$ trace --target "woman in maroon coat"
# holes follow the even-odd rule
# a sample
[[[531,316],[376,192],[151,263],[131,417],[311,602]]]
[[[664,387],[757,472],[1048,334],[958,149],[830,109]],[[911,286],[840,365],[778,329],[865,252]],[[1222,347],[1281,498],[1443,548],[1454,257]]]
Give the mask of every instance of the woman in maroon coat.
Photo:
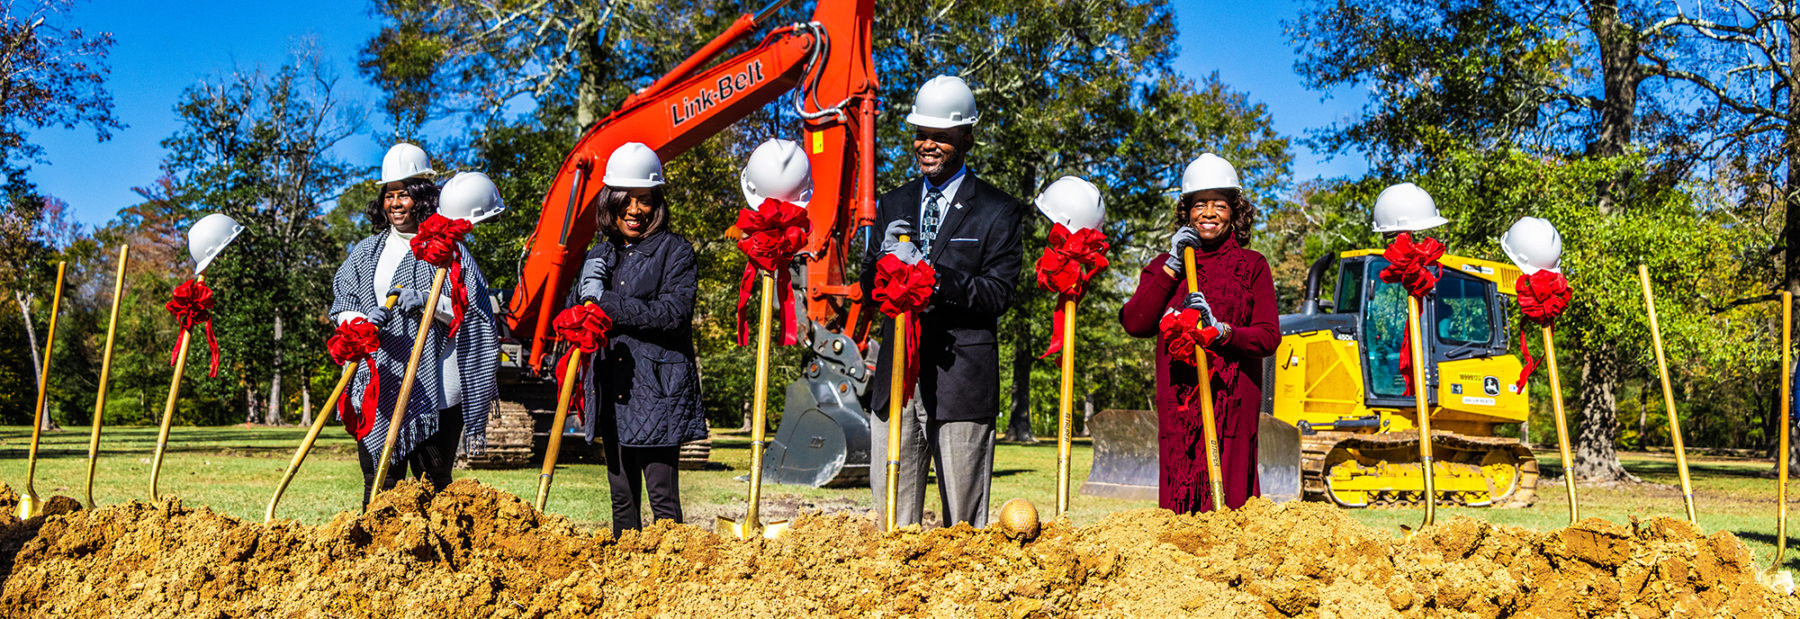
[[[1262,398],[1261,358],[1271,356],[1280,340],[1277,309],[1270,269],[1263,255],[1244,247],[1255,219],[1255,207],[1243,196],[1234,168],[1224,160],[1210,153],[1201,155],[1185,169],[1177,212],[1178,229],[1173,236],[1170,251],[1151,260],[1141,273],[1138,286],[1119,314],[1124,329],[1134,337],[1158,337],[1163,314],[1191,308],[1201,310],[1203,324],[1215,327],[1219,334],[1212,344],[1211,388],[1219,437],[1223,494],[1228,507],[1240,508],[1249,497],[1259,495],[1256,458],[1257,415]],[[1165,342],[1159,341],[1156,354],[1156,407],[1158,412],[1160,465],[1159,506],[1181,513],[1213,510],[1207,479],[1197,373],[1191,360],[1179,361],[1170,355]],[[1189,291],[1185,282],[1182,248],[1195,247],[1198,293]]]

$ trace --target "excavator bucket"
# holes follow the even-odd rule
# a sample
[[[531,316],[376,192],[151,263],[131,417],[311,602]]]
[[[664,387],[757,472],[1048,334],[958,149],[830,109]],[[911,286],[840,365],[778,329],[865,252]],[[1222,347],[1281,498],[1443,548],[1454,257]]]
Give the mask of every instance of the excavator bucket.
[[[869,369],[862,361],[852,339],[818,328],[814,331],[816,357],[810,361],[802,376],[787,387],[784,414],[764,457],[763,476],[772,483],[820,487],[843,487],[866,486],[869,478],[871,426],[858,398],[868,380]]]
[[[1110,409],[1097,412],[1090,421],[1088,428],[1094,444],[1093,461],[1088,478],[1079,491],[1084,495],[1144,500],[1155,500],[1158,496],[1159,465],[1158,460],[1158,425],[1156,412],[1148,410],[1124,410]]]
[[[1299,500],[1302,494],[1301,451],[1300,429],[1265,412],[1260,413],[1257,440],[1259,485],[1261,496],[1276,502]]]

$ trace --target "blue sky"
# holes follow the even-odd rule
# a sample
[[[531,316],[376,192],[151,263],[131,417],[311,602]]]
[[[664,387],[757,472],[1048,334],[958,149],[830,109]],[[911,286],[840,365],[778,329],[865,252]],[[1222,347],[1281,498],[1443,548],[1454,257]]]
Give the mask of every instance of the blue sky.
[[[31,177],[42,191],[69,201],[76,221],[90,225],[104,224],[122,208],[141,201],[131,188],[148,185],[158,174],[163,151],[158,142],[177,130],[173,107],[183,89],[201,79],[230,71],[234,67],[277,66],[300,41],[313,41],[338,70],[343,91],[375,114],[376,94],[359,78],[354,65],[356,52],[376,29],[365,0],[323,0],[253,3],[194,0],[172,3],[125,0],[86,0],[76,4],[72,23],[91,31],[110,31],[116,42],[109,59],[113,70],[108,86],[114,94],[117,117],[128,126],[107,142],[97,143],[91,130],[48,130],[35,133],[32,139],[45,146],[48,163],[36,165]],[[1338,93],[1329,100],[1303,88],[1292,70],[1294,56],[1280,25],[1299,10],[1293,0],[1257,3],[1174,0],[1180,31],[1178,70],[1195,78],[1217,71],[1225,83],[1268,105],[1278,131],[1293,138],[1351,116],[1362,103],[1359,92]],[[1295,148],[1295,180],[1360,173],[1365,167],[1355,156],[1325,160],[1300,147]],[[339,146],[345,158],[377,164],[384,148],[363,134]]]

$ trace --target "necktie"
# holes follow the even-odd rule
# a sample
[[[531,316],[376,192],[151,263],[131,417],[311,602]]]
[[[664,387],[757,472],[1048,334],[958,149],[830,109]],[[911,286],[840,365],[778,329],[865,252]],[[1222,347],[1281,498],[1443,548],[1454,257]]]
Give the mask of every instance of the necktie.
[[[920,227],[921,244],[920,245],[922,253],[929,255],[934,238],[941,221],[943,194],[938,188],[929,188],[925,208]]]

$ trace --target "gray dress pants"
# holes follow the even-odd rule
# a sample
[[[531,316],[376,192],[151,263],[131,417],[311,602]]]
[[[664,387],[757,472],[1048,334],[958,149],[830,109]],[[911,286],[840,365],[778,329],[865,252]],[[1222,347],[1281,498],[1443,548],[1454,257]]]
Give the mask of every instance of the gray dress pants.
[[[916,386],[914,394],[900,412],[901,438],[896,504],[896,526],[905,526],[921,522],[926,482],[926,458],[935,465],[942,506],[942,522],[946,526],[965,521],[976,527],[985,527],[987,523],[995,437],[995,420],[963,421],[931,421]],[[871,413],[871,461],[870,480],[879,521],[885,522],[888,416]]]

